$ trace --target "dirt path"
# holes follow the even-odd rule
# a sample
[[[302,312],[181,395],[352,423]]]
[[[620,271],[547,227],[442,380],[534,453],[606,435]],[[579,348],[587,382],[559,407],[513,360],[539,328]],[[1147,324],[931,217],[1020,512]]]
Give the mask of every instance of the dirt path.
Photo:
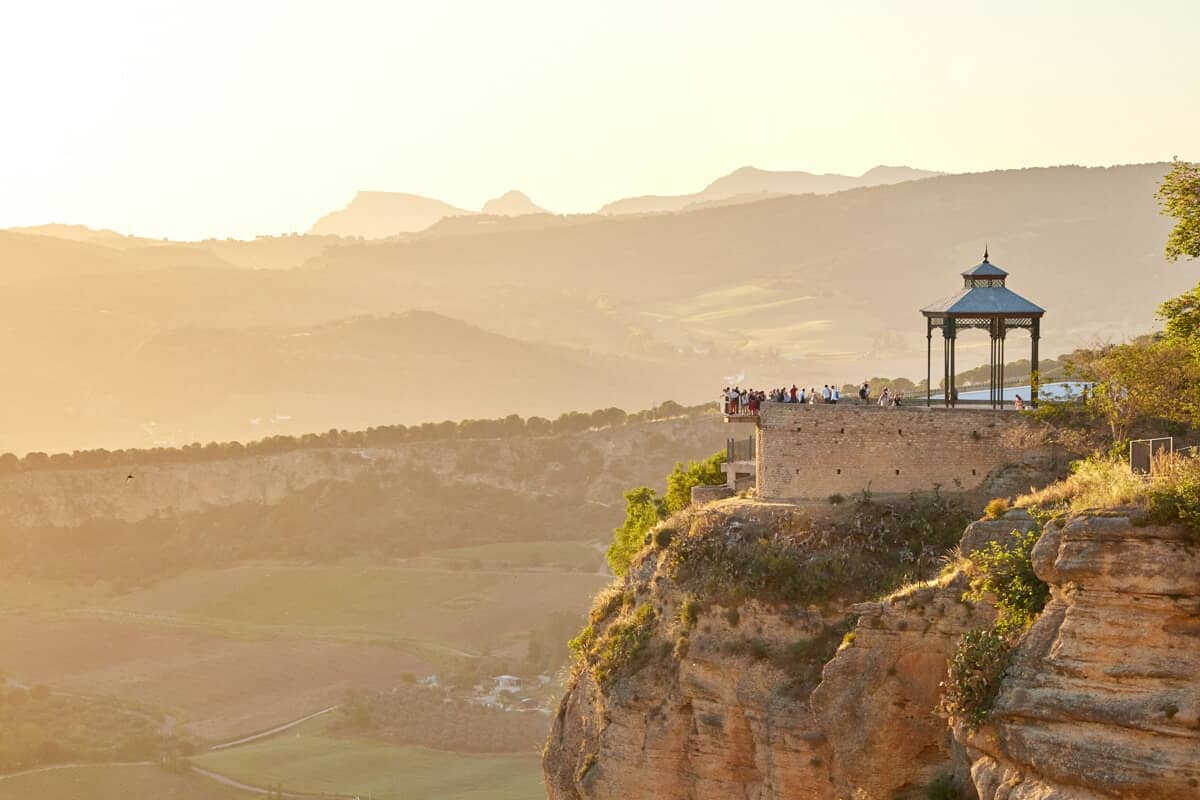
[[[216,751],[248,743],[280,733],[315,718],[331,712],[340,707],[339,705],[333,705],[321,710],[264,731],[230,741],[210,746],[209,751]]]
[[[244,783],[228,776],[192,764],[192,773],[208,778],[225,786],[247,792],[262,795],[273,794],[276,790]],[[317,793],[298,792],[283,790],[275,796],[298,799],[320,797],[335,800],[359,800],[358,795],[331,793],[327,792]]]

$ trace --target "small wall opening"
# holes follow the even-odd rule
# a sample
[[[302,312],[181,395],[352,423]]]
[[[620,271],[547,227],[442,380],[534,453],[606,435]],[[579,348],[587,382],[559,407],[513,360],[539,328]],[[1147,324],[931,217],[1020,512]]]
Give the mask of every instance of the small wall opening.
[[[840,475],[842,474],[842,470],[840,468],[836,469],[836,475]]]
[[[900,475],[900,471],[899,469],[895,469],[895,475],[898,476]]]

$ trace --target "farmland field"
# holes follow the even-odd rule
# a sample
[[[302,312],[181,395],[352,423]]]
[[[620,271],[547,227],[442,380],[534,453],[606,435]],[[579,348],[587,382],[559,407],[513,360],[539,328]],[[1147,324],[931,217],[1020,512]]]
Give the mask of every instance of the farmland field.
[[[112,695],[173,714],[187,733],[208,740],[222,740],[262,730],[339,702],[347,688],[384,689],[398,685],[404,675],[441,672],[458,657],[483,651],[523,659],[529,632],[538,629],[552,613],[577,612],[581,618],[593,594],[609,580],[597,574],[543,570],[412,568],[401,565],[249,563],[225,569],[191,570],[127,594],[115,594],[102,585],[78,589],[48,581],[0,580],[0,596],[8,613],[0,614],[0,667],[15,679],[88,695]],[[496,552],[531,552],[544,543],[501,544]],[[583,545],[569,542],[567,550],[578,555]]]
[[[484,570],[411,569],[400,566],[331,566],[255,565],[216,570],[192,570],[131,594],[107,600],[102,613],[133,613],[181,625],[197,625],[238,635],[268,635],[388,643],[423,657],[436,657],[439,651],[452,655],[478,652],[481,646],[496,646],[526,634],[547,608],[585,610],[595,592],[610,580],[604,576],[573,572]]]
[[[124,766],[106,765],[54,768],[11,777],[0,778],[0,800],[130,800],[135,797],[150,800],[249,800],[257,795],[232,789],[200,776],[175,774],[153,765]]]
[[[604,565],[603,548],[599,549],[589,542],[571,541],[531,541],[527,542],[503,542],[426,552],[425,557],[455,561],[505,562],[527,566],[558,565],[592,571],[599,571]]]
[[[194,759],[197,765],[254,785],[281,785],[286,789],[312,792],[351,793],[383,800],[539,800],[545,796],[539,762],[535,756],[473,756],[336,736],[326,732],[326,722],[317,720],[286,734],[229,750],[205,754]]]

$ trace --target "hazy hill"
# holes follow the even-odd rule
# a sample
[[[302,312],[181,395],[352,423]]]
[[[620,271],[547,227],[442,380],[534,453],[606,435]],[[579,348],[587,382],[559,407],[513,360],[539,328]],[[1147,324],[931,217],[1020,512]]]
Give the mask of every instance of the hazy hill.
[[[1158,213],[1153,193],[1167,165],[1152,164],[1107,168],[1057,167],[947,176],[823,195],[792,196],[685,213],[636,217],[582,218],[570,224],[465,237],[428,238],[399,243],[362,244],[330,251],[312,263],[313,270],[405,285],[418,282],[430,308],[438,295],[459,306],[454,313],[498,331],[535,338],[548,334],[572,338],[588,336],[595,314],[549,332],[533,330],[539,313],[511,314],[512,307],[488,301],[511,290],[526,301],[578,293],[601,300],[607,320],[642,332],[643,338],[680,347],[752,353],[778,352],[794,360],[793,374],[873,370],[878,374],[916,374],[924,371],[924,327],[919,308],[960,288],[959,272],[979,262],[984,243],[990,242],[993,262],[1011,271],[1011,288],[1048,309],[1043,331],[1043,353],[1059,353],[1095,338],[1141,332],[1153,325],[1156,304],[1196,282],[1186,265],[1166,265],[1160,251],[1170,223]],[[959,349],[960,364],[987,358],[986,340],[967,335]],[[766,382],[791,376],[759,373],[754,380]],[[479,312],[465,312],[468,295]],[[1008,349],[1023,346],[1018,335]]]
[[[534,214],[544,214],[549,212],[533,203],[529,197],[520,191],[512,190],[498,197],[487,201],[482,208],[481,213],[485,215],[512,216],[518,216]]]
[[[704,190],[690,195],[633,197],[608,203],[599,210],[599,214],[627,214],[678,211],[690,206],[709,205],[718,202],[747,202],[780,194],[826,194],[860,187],[896,183],[934,176],[941,173],[905,167],[878,166],[857,177],[837,174],[817,174],[801,171],[772,171],[746,166],[713,181]]]
[[[311,228],[308,233],[322,235],[353,236],[367,238],[384,238],[402,233],[422,230],[445,217],[471,213],[435,199],[404,193],[372,191],[360,191],[346,208],[323,216]]]
[[[627,405],[649,405],[673,386],[690,398],[706,396],[709,376],[691,360],[594,353],[558,345],[512,339],[435,313],[414,311],[382,316],[359,316],[299,327],[162,327],[157,332],[123,314],[105,309],[88,318],[18,322],[32,339],[10,339],[0,349],[9,368],[27,377],[1,390],[0,448],[21,452],[32,449],[69,450],[83,445],[112,447],[187,442],[203,439],[246,439],[275,434],[518,413],[556,417],[564,410]],[[73,331],[67,342],[54,335],[55,328]]]
[[[15,233],[38,235],[121,248],[158,243],[157,240],[123,234],[107,229],[94,229],[81,225],[53,223],[43,225],[11,228],[6,230]]]
[[[606,405],[646,405],[666,397],[700,403],[729,375],[754,385],[856,381],[872,375],[924,377],[925,341],[919,308],[958,289],[960,271],[978,262],[986,241],[995,263],[1011,271],[1011,287],[1046,308],[1042,353],[1053,356],[1101,337],[1133,335],[1151,328],[1157,303],[1195,284],[1195,268],[1164,263],[1160,248],[1171,223],[1159,214],[1153,195],[1166,164],[1105,168],[1061,167],[946,176],[822,195],[783,196],[751,203],[648,216],[467,216],[445,219],[423,232],[379,242],[305,236],[242,242],[165,243],[124,249],[0,231],[0,357],[17,378],[0,389],[0,449],[144,445],[163,438],[206,439],[248,435],[249,420],[288,414],[301,429],[417,421],[444,416],[493,416],[497,403],[544,403],[535,414]],[[473,339],[442,326],[389,317],[415,307],[466,322],[490,334]],[[968,370],[987,359],[987,339],[973,332],[959,341],[959,365]],[[376,326],[395,339],[393,351],[365,346],[356,326]],[[401,402],[404,385],[439,398],[436,404]],[[1027,337],[1017,333],[1008,341],[1008,358],[1026,357]],[[379,318],[369,323],[326,323],[364,316]],[[291,269],[236,269],[232,266],[298,266]]]

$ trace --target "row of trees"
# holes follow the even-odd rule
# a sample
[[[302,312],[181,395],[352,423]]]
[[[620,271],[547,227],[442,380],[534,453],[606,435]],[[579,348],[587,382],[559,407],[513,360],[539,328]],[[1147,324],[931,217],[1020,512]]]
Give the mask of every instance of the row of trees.
[[[483,439],[556,436],[672,418],[715,413],[715,404],[683,406],[673,401],[667,401],[653,408],[632,413],[613,407],[587,412],[567,412],[552,420],[536,416],[525,418],[513,414],[503,418],[448,421],[410,426],[400,425],[379,426],[356,431],[332,429],[324,433],[311,433],[298,436],[278,435],[243,444],[236,441],[187,444],[183,446],[117,450],[97,449],[52,454],[36,451],[20,457],[12,453],[0,453],[0,473],[40,470],[91,468],[196,462],[278,454],[303,449],[383,447],[409,443],[445,441],[455,439]]]

